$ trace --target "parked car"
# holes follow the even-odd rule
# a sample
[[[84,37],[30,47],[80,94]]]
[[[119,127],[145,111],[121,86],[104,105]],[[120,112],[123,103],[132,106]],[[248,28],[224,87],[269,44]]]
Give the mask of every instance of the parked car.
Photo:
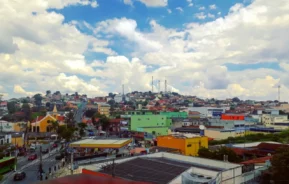
[[[64,158],[64,154],[58,154],[60,155],[56,155],[55,158],[56,160],[60,160]]]
[[[49,152],[49,149],[47,148],[45,149],[44,150],[43,148],[42,153],[45,154]]]
[[[51,146],[54,148],[57,148],[58,146],[59,145],[55,143]]]
[[[37,154],[31,154],[28,158],[28,160],[33,160],[37,159]]]
[[[14,176],[14,181],[18,181],[22,180],[26,177],[26,173],[24,172],[17,172]]]

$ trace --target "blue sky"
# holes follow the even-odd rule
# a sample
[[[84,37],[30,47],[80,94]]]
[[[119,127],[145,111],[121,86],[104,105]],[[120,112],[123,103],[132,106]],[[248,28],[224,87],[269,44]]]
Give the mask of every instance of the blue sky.
[[[110,92],[121,92],[122,83],[126,86],[126,91],[146,91],[151,89],[151,77],[154,76],[155,81],[161,80],[161,90],[164,90],[164,81],[167,80],[169,90],[186,94],[196,95],[205,98],[224,98],[238,96],[243,98],[258,99],[276,99],[276,91],[274,86],[282,85],[283,96],[289,96],[289,79],[287,74],[289,70],[289,40],[288,33],[289,1],[283,0],[132,0],[68,0],[64,1],[34,0],[20,1],[0,1],[0,59],[3,66],[0,70],[2,81],[0,79],[0,92],[7,98],[11,97],[28,96],[48,90],[54,91],[58,90],[64,93],[85,93],[91,96],[103,96]]]

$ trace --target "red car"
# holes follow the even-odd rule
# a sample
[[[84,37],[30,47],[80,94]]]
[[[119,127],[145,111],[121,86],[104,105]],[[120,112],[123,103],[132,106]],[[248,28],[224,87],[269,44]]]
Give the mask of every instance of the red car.
[[[57,148],[58,146],[55,142],[53,145],[53,148]]]
[[[37,154],[33,154],[29,156],[28,159],[29,160],[33,160],[37,159]]]

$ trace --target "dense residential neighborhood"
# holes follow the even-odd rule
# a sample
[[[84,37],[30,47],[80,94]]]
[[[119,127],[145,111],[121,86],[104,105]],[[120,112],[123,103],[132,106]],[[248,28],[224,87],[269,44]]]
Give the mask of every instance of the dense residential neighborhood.
[[[174,157],[176,164],[184,159],[195,167],[200,169],[197,174],[204,173],[204,182],[219,180],[223,183],[240,182],[260,183],[264,177],[274,178],[276,173],[270,171],[280,154],[285,154],[280,149],[288,150],[289,146],[288,125],[289,106],[288,102],[241,100],[237,97],[230,99],[202,99],[195,96],[186,96],[171,92],[133,92],[125,94],[115,94],[111,93],[103,97],[89,97],[84,94],[63,94],[59,91],[54,92],[47,90],[45,94],[36,94],[31,97],[15,98],[7,100],[1,100],[0,140],[2,159],[9,155],[16,155],[18,163],[12,168],[24,168],[30,158],[34,160],[49,154],[47,158],[50,163],[46,166],[39,166],[39,161],[31,165],[34,169],[33,173],[40,176],[32,178],[28,182],[56,178],[61,171],[63,176],[69,175],[71,168],[67,168],[66,164],[76,164],[75,172],[91,173],[90,168],[95,166],[89,166],[85,160],[94,165],[105,163],[114,158],[119,158],[116,162],[119,166],[128,162],[135,164],[149,161],[151,157],[159,157],[159,151],[168,154],[162,158],[165,162],[175,154],[179,155]],[[216,173],[222,173],[222,163],[230,162],[235,173],[227,178],[218,178],[218,175],[206,175],[206,169],[212,169],[210,163],[214,160],[221,160],[214,167],[221,169]],[[175,182],[181,181],[182,176],[193,181],[199,176],[190,176],[185,172],[180,175],[174,173]],[[121,161],[121,157],[128,158],[138,157],[135,161]],[[203,158],[202,166],[197,166],[195,162],[199,162],[196,157]],[[172,180],[154,179],[159,183],[166,183]],[[70,163],[71,148],[73,149],[74,163]],[[97,171],[109,174],[109,170]],[[59,165],[58,158],[63,159]],[[29,155],[28,161],[24,160]],[[9,174],[4,176],[9,179]],[[139,177],[145,176],[136,176],[135,181]],[[30,156],[36,154],[35,158]]]

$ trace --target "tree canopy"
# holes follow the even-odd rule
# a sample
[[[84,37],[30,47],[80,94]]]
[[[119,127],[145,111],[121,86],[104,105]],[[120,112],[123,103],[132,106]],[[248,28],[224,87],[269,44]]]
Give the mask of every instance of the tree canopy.
[[[228,161],[231,162],[237,163],[241,161],[241,159],[232,149],[225,147],[221,147],[218,149],[214,151],[212,151],[207,148],[201,147],[198,152],[199,157],[206,158],[210,159],[223,160],[225,154],[226,155],[228,156]]]

